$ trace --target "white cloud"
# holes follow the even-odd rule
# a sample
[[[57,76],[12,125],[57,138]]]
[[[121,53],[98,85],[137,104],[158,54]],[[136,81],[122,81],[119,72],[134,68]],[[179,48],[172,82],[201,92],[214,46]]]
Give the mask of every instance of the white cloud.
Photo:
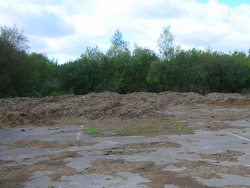
[[[60,59],[60,62],[80,56],[88,46],[95,47],[97,44],[102,50],[106,50],[109,46],[108,42],[116,30],[120,29],[125,39],[142,46],[157,50],[157,40],[164,26],[171,25],[171,30],[175,36],[175,43],[185,48],[189,48],[193,47],[204,48],[210,47],[216,50],[225,51],[231,51],[238,50],[248,52],[250,41],[250,4],[245,4],[234,8],[224,4],[220,4],[217,0],[209,0],[207,4],[198,3],[194,0],[119,0],[121,1],[113,0],[45,0],[41,1],[31,0],[18,0],[8,1],[0,0],[0,25],[4,25],[11,26],[16,23],[18,27],[23,28],[24,32],[30,40],[31,51],[47,53],[49,57],[54,57]]]

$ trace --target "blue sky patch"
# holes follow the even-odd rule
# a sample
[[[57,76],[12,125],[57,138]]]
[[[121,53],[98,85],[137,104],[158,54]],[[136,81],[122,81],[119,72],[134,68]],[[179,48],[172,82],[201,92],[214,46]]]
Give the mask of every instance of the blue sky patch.
[[[235,7],[239,6],[243,4],[247,4],[250,5],[250,0],[216,0],[220,3],[225,4],[230,6],[231,7]],[[210,0],[197,0],[197,2],[202,3],[206,3]]]

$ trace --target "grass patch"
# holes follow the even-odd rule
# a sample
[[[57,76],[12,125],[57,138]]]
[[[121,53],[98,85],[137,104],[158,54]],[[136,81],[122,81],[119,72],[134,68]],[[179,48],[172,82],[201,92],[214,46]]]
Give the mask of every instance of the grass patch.
[[[98,132],[98,130],[92,127],[88,128],[85,132],[87,134],[97,134]]]
[[[150,121],[144,122],[146,121],[140,122],[131,122],[123,123],[125,122],[113,123],[103,123],[92,121],[89,122],[90,125],[90,129],[89,127],[85,132],[87,134],[91,135],[95,137],[111,137],[116,136],[114,137],[125,136],[146,136],[167,135],[171,135],[190,134],[194,134],[194,132],[177,122],[173,122],[169,123],[161,122]]]
[[[123,127],[119,129],[120,128],[116,128],[115,130],[116,132],[116,136],[148,136],[155,135],[159,134],[160,130],[159,132],[160,127],[155,125],[151,125],[137,124],[130,124],[128,125]]]
[[[115,124],[101,125],[102,130],[101,133],[100,133],[93,135],[99,137],[126,136],[147,136],[166,135],[173,135],[186,134],[186,131],[179,128],[175,126],[166,125],[166,123],[158,122],[130,122],[132,123],[119,124]]]
[[[175,121],[171,121],[173,122],[170,122],[170,124],[175,126],[181,129],[190,134],[196,134],[191,130],[187,128],[187,127],[182,125],[179,123]]]
[[[88,116],[88,119],[91,120],[96,120],[98,118],[96,116],[92,115]]]

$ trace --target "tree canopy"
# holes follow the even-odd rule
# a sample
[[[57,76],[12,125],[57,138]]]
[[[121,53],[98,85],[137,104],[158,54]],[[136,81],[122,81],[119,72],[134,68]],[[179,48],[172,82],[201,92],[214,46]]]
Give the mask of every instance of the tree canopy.
[[[153,92],[174,91],[197,92],[201,94],[205,94],[211,92],[245,92],[250,91],[250,56],[242,52],[225,53],[211,50],[202,50],[194,48],[188,50],[184,50],[174,44],[174,36],[171,32],[169,26],[164,28],[158,40],[159,54],[153,50],[135,45],[133,49],[128,46],[129,42],[124,40],[121,31],[117,30],[111,39],[111,44],[109,49],[105,52],[100,51],[98,47],[88,47],[78,59],[59,65],[44,54],[28,52],[28,40],[18,28],[14,26],[13,28],[3,27],[0,28],[0,97],[35,96],[39,97],[51,95],[55,95],[67,93],[82,94],[93,92],[111,91],[120,93],[141,92]]]

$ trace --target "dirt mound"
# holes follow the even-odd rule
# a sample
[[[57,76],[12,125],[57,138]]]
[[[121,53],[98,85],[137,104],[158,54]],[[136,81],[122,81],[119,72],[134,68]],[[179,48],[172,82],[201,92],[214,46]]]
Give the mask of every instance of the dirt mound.
[[[42,98],[24,98],[0,99],[0,124],[13,126],[24,125],[52,125],[59,121],[61,122],[66,121],[73,121],[91,118],[109,118],[113,117],[124,118],[132,118],[137,117],[142,118],[146,116],[153,116],[157,110],[173,109],[179,107],[199,107],[203,105],[224,106],[232,106],[245,107],[250,105],[250,99],[248,95],[234,94],[230,94],[212,93],[205,96],[190,92],[189,93],[171,92],[166,92],[157,94],[155,93],[146,93],[146,92],[126,94],[126,95],[109,92],[102,93],[92,93],[85,95],[66,95]]]

